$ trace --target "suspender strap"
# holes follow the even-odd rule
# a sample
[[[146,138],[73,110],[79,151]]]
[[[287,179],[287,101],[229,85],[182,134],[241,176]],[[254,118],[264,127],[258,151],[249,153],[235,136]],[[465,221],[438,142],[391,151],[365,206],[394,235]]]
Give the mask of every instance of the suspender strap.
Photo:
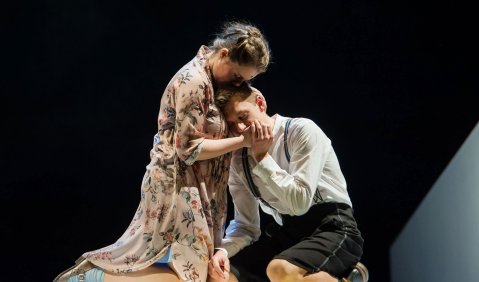
[[[284,148],[286,157],[288,162],[290,162],[290,155],[288,150],[287,141],[288,131],[290,124],[292,120],[292,118],[289,118],[286,122],[284,136]]]
[[[288,150],[287,141],[288,131],[291,121],[292,123],[292,118],[289,118],[286,122],[284,136],[284,149],[286,157],[288,162],[290,162],[290,155]],[[324,200],[323,199],[320,193],[320,191],[321,190],[317,189],[313,197],[313,203],[315,203],[315,204],[320,202]]]
[[[247,147],[244,147],[242,150],[242,160],[243,168],[250,190],[252,193],[256,198],[260,197],[259,191],[254,183],[252,178],[250,169],[248,161],[248,151]]]
[[[271,209],[275,209],[273,207],[269,205],[269,203],[264,200],[261,196],[257,187],[254,183],[251,173],[248,160],[248,151],[246,146],[242,150],[242,160],[243,168],[250,190],[254,196],[256,198],[262,202],[265,205],[271,208]]]
[[[242,160],[243,168],[248,185],[251,191],[255,198],[259,199],[261,202],[271,208],[272,208],[261,196],[259,191],[257,187],[254,183],[249,165],[248,158],[248,149],[249,148],[245,147],[242,150]],[[290,161],[290,157],[289,152],[287,146],[287,139],[288,129],[292,120],[290,117],[286,122],[285,128],[284,139],[284,144],[285,152],[288,162]]]

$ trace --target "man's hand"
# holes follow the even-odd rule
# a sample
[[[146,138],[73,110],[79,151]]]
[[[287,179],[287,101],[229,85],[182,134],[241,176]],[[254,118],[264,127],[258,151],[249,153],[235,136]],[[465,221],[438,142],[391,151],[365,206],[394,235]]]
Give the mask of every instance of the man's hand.
[[[268,155],[268,151],[271,146],[273,142],[273,136],[271,127],[265,124],[263,124],[256,119],[251,125],[253,137],[252,135],[252,143],[251,147],[253,156],[258,162]]]
[[[218,250],[213,256],[210,260],[209,264],[208,265],[208,272],[210,277],[215,281],[229,281],[230,264],[229,260],[225,252],[221,250]]]
[[[253,131],[251,126],[247,126],[241,133],[241,134],[244,138],[244,147],[251,147],[253,140]]]

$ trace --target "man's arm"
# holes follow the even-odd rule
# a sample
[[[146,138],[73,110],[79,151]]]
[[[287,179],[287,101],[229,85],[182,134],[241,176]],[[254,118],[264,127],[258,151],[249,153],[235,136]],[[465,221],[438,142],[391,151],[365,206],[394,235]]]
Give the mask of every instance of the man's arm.
[[[291,158],[288,171],[283,170],[271,156],[267,155],[259,161],[252,171],[257,176],[267,185],[259,189],[266,189],[278,199],[288,199],[281,202],[282,206],[289,209],[289,214],[294,215],[300,215],[305,213],[309,209],[326,162],[329,157],[331,150],[330,140],[314,122],[306,119],[300,119],[295,130],[290,130],[288,138],[290,142],[290,152]]]
[[[259,206],[257,201],[247,187],[246,179],[244,177],[244,173],[239,173],[237,167],[241,161],[241,157],[235,156],[231,162],[229,180],[228,184],[234,205],[234,219],[230,221],[226,231],[225,237],[223,238],[221,247],[226,249],[228,253],[228,257],[232,257],[242,249],[251,244],[258,239],[261,233],[260,226]]]

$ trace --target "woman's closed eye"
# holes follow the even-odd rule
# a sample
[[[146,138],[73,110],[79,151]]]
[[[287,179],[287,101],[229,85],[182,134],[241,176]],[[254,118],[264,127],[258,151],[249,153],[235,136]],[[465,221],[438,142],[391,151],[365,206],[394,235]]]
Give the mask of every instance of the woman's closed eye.
[[[235,73],[233,75],[232,82],[236,84],[240,84],[244,81],[243,77]]]

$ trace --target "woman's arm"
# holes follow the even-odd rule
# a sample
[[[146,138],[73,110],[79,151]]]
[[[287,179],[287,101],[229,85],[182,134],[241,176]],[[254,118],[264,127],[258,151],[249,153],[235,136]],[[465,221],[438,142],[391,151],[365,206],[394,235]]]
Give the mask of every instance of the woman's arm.
[[[201,145],[201,149],[199,154],[196,160],[203,160],[210,159],[241,148],[244,147],[251,147],[251,135],[249,129],[239,136],[221,139],[204,139]]]

